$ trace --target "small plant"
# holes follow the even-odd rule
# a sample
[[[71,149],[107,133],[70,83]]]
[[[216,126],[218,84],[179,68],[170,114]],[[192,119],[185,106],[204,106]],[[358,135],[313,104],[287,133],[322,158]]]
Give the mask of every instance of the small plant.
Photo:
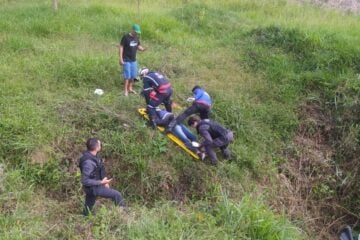
[[[158,154],[160,154],[164,153],[168,151],[168,140],[165,138],[161,136],[160,138],[154,139],[153,144],[154,145],[153,149],[156,149]]]

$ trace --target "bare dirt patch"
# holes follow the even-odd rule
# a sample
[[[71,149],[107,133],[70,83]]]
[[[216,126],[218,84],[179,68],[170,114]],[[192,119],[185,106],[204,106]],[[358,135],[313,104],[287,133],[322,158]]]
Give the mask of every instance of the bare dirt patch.
[[[336,126],[330,114],[323,111],[321,106],[316,102],[310,102],[300,106],[299,115],[301,123],[291,145],[286,150],[284,154],[287,160],[281,167],[278,176],[279,186],[278,190],[279,194],[274,205],[279,209],[286,209],[288,215],[295,221],[300,220],[308,233],[318,239],[338,239],[338,231],[344,224],[348,224],[354,222],[354,216],[342,206],[339,197],[339,184],[341,177],[341,167],[334,160],[334,149],[332,143],[332,133]]]
[[[322,7],[325,7],[337,9],[344,11],[356,13],[359,13],[360,11],[360,0],[300,0],[300,2],[308,2],[313,3]]]
[[[37,149],[32,153],[31,158],[31,163],[35,164],[39,164],[41,165],[45,164],[48,160],[48,156],[46,152],[42,149],[38,148],[40,149]]]

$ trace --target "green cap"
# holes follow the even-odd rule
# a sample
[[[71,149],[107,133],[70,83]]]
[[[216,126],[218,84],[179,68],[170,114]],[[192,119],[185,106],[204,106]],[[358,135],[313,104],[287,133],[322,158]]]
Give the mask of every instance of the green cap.
[[[132,27],[133,31],[137,32],[135,33],[141,34],[141,30],[139,25],[138,24],[134,24]]]

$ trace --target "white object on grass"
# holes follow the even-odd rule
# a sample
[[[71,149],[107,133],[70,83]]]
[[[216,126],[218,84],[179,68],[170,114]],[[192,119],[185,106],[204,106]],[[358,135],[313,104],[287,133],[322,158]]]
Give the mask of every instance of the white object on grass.
[[[104,91],[101,89],[95,89],[94,94],[99,95],[100,96],[104,94]]]

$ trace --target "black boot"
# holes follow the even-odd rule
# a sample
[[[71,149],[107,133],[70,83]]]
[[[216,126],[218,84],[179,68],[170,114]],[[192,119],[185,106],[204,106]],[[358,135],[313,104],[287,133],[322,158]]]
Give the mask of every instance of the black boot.
[[[224,157],[225,159],[230,160],[232,159],[231,153],[229,149],[227,148],[223,149],[221,149]]]
[[[156,120],[157,119],[151,118],[149,122],[151,127],[154,129],[156,129],[157,125]]]

